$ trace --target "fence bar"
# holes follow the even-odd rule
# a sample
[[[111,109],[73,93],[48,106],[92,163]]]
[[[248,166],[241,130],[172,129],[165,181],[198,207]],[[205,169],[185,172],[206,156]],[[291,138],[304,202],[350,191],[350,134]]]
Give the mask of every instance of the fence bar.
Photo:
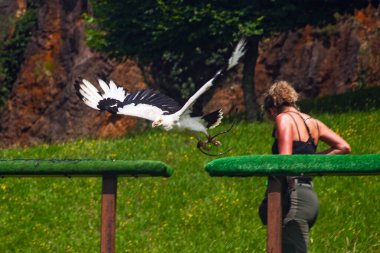
[[[267,218],[268,216],[267,223],[267,253],[282,253],[282,214],[281,197],[281,193],[282,185],[281,181],[278,177],[268,176],[268,197]]]
[[[116,224],[116,204],[117,182],[117,175],[103,175],[102,180],[102,195],[101,218],[101,253],[114,253],[115,251]]]

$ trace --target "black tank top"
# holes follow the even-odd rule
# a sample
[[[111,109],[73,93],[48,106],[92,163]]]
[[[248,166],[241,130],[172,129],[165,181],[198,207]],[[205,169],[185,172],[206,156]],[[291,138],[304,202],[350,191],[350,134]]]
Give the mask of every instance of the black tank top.
[[[293,151],[292,154],[314,154],[316,153],[317,145],[315,145],[314,140],[314,139],[311,134],[310,130],[305,121],[306,121],[299,113],[295,112],[293,112],[297,114],[303,121],[309,136],[308,140],[306,141],[297,140],[299,141],[293,141],[292,147]],[[275,137],[274,144],[273,142],[272,149],[272,154],[279,154],[278,144],[278,140],[275,136],[275,128],[273,131],[273,137]],[[292,118],[296,125],[297,130],[300,140],[300,133],[298,128],[297,123],[292,115],[290,113],[292,112],[287,112]]]
[[[299,141],[293,141],[292,148],[292,154],[315,154],[317,149],[317,145],[315,144],[314,139],[311,134],[310,130],[305,121],[306,121],[299,113],[295,112],[303,121],[308,133],[309,137],[307,141],[301,141],[300,138],[300,133],[298,128],[297,123],[292,115],[288,112],[289,114],[292,118],[295,123],[299,137]],[[275,134],[275,128],[273,131],[273,137],[275,137],[274,144],[273,142],[272,149],[272,154],[279,154],[278,143],[278,141]],[[295,177],[287,177],[288,181],[291,178],[296,178],[305,182],[310,182],[312,181],[312,177],[308,176],[299,176]]]

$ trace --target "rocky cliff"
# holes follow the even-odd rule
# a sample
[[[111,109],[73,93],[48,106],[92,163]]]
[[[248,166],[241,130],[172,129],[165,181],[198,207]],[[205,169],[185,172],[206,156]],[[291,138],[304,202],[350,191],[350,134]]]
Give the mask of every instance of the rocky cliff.
[[[319,28],[308,26],[302,29],[281,34],[265,40],[261,43],[259,56],[256,64],[255,79],[255,87],[259,103],[262,101],[262,96],[274,80],[289,80],[301,94],[304,99],[344,93],[349,90],[354,90],[360,88],[380,86],[380,50],[379,46],[380,40],[380,8],[369,7],[365,9],[356,11],[354,16],[345,16],[337,17],[337,24]],[[242,92],[239,85],[240,79],[236,79],[231,86],[217,90],[210,105],[213,109],[221,101],[231,101],[222,104],[224,111],[233,111],[232,104],[239,111],[244,111],[244,105],[242,101]]]
[[[83,13],[89,11],[87,1],[71,1],[49,0],[44,3],[38,12],[38,28],[33,35],[26,49],[24,63],[15,83],[8,102],[0,115],[0,137],[2,146],[13,146],[28,145],[46,142],[64,141],[68,139],[81,136],[86,137],[97,137],[120,136],[125,134],[137,124],[134,118],[113,116],[106,113],[100,113],[84,106],[75,94],[74,85],[75,78],[80,76],[95,82],[97,78],[112,79],[131,90],[141,89],[145,86],[141,72],[134,62],[128,61],[121,63],[113,62],[102,55],[91,51],[85,44]]]
[[[116,62],[90,50],[85,43],[83,13],[90,11],[87,0],[50,0],[44,2],[38,11],[38,28],[32,35],[25,52],[25,58],[6,106],[0,114],[0,145],[5,147],[29,145],[45,142],[60,142],[79,137],[114,137],[126,135],[138,125],[136,119],[128,117],[113,116],[107,113],[101,113],[84,106],[75,94],[74,83],[76,78],[83,77],[95,82],[96,78],[111,79],[130,90],[136,90],[147,87],[141,71],[133,61]],[[260,96],[273,80],[284,79],[291,81],[302,94],[307,98],[339,93],[365,86],[378,85],[380,69],[379,39],[380,16],[378,7],[355,12],[355,16],[339,17],[339,24],[321,28],[308,27],[276,36],[262,42],[255,75],[256,91],[260,100]],[[230,77],[224,87],[217,90],[207,108],[212,109],[221,107],[227,113],[244,110],[243,98],[240,83],[241,77],[238,70],[237,75]],[[25,7],[25,1],[17,0],[21,3],[12,9],[14,13]],[[0,11],[7,9],[0,6]]]

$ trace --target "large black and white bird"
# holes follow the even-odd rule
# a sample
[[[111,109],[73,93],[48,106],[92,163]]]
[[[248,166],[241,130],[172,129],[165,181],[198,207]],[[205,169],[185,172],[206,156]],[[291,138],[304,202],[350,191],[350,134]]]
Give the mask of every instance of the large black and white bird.
[[[207,142],[198,141],[198,148],[201,147],[205,148],[207,143],[212,143],[217,146],[221,144],[208,134],[207,130],[215,127],[219,125],[223,117],[223,112],[219,110],[203,115],[196,114],[192,113],[192,108],[197,99],[208,90],[230,70],[237,65],[239,60],[245,54],[245,40],[241,38],[225,66],[221,69],[192,96],[188,100],[181,108],[177,102],[171,98],[150,89],[142,90],[135,92],[130,92],[123,88],[118,86],[111,80],[108,85],[105,81],[99,79],[98,82],[103,92],[99,92],[95,86],[88,81],[83,79],[81,82],[76,83],[77,94],[88,106],[97,110],[107,111],[113,114],[119,114],[133,116],[145,119],[152,121],[152,127],[162,127],[168,131],[174,129],[183,130],[187,130],[204,133],[207,137]]]

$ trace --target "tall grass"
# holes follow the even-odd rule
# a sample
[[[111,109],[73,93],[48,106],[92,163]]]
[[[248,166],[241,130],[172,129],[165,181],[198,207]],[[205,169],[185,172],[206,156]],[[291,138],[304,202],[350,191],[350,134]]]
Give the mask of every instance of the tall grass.
[[[116,252],[265,252],[266,231],[257,214],[257,209],[265,190],[265,178],[211,178],[204,170],[204,165],[213,159],[198,152],[195,147],[196,140],[185,135],[160,131],[151,131],[115,140],[80,140],[70,143],[55,145],[44,145],[26,149],[0,150],[0,159],[30,158],[49,159],[142,159],[161,160],[173,167],[175,171],[171,178],[118,178],[117,227]],[[0,180],[0,252],[98,252],[100,240],[100,200],[101,178],[50,178],[4,178]],[[380,252],[380,217],[379,176],[355,177],[315,177],[315,185],[320,201],[320,215],[310,237],[310,252],[362,252],[371,253]],[[354,154],[380,153],[380,139],[377,134],[380,127],[380,109],[364,112],[347,112],[340,114],[330,114],[326,113],[315,115],[341,134],[352,146]],[[248,123],[243,121],[236,124],[230,133],[222,137],[223,147],[235,147],[228,155],[264,154],[270,153],[272,125],[268,122]],[[217,130],[227,129],[230,124],[225,124]]]

